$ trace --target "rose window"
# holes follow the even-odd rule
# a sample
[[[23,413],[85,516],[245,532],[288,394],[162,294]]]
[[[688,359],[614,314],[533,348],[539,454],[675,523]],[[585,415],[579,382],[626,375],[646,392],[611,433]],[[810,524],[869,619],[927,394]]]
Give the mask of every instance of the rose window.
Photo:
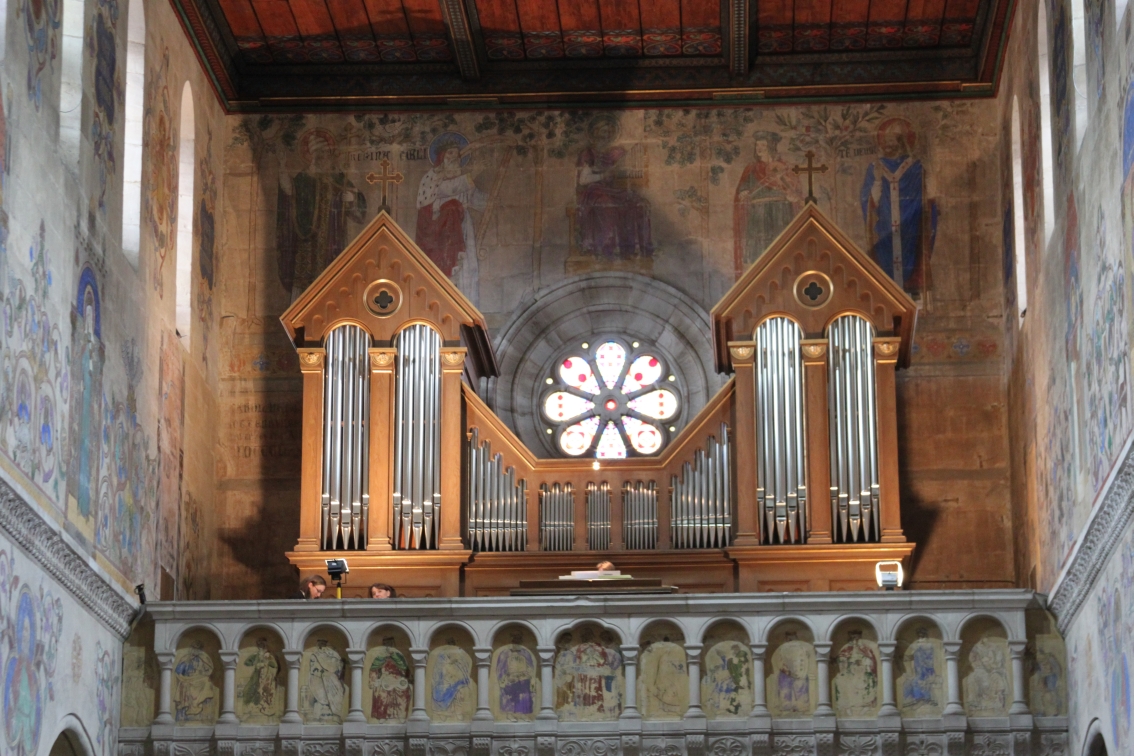
[[[680,407],[677,395],[672,386],[677,378],[668,372],[663,361],[657,354],[635,342],[627,344],[617,339],[605,339],[593,347],[586,342],[570,352],[557,365],[546,383],[554,387],[542,398],[541,407],[544,420],[553,425],[546,432],[556,436],[558,448],[567,455],[577,457],[592,454],[599,459],[616,459],[636,455],[650,455],[659,451],[676,428],[672,423],[676,418]]]

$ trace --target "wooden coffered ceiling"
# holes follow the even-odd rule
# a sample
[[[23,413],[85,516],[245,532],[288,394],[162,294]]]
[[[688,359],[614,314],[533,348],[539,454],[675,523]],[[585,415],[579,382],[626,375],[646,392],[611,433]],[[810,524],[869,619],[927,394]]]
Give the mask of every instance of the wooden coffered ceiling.
[[[988,96],[993,93],[1006,40],[1011,0],[171,0],[229,111],[488,106],[575,106],[626,103],[649,104],[734,103],[773,100]]]

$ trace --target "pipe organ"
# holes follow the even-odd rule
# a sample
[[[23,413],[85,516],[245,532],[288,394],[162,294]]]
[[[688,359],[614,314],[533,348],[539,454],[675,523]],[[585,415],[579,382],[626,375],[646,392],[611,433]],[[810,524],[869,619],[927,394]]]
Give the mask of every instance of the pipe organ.
[[[346,324],[333,329],[326,338],[326,359],[322,437],[321,539],[324,550],[359,549],[366,545],[366,529],[369,518],[368,465],[369,434],[368,430],[369,388],[368,351],[370,344],[369,334],[358,325]]]
[[[805,445],[802,362],[800,348],[802,334],[798,325],[788,317],[779,316],[766,319],[755,331],[757,435],[757,503],[763,514],[764,543],[803,543],[806,529]]]
[[[527,480],[516,481],[515,467],[504,468],[502,454],[493,455],[490,442],[478,443],[478,430],[472,429],[467,448],[468,468],[467,472],[468,534],[471,548],[477,552],[498,551],[519,551],[526,548],[527,514]]]
[[[716,395],[669,434],[668,445],[650,456],[630,450],[627,459],[539,459],[479,396],[476,389],[499,374],[484,318],[384,211],[280,318],[299,352],[304,385],[300,539],[287,557],[305,573],[323,570],[323,559],[348,553],[354,582],[388,581],[406,595],[500,594],[521,577],[549,578],[608,559],[636,574],[698,581],[696,590],[832,590],[872,586],[875,561],[908,558],[913,548],[901,531],[895,370],[909,362],[917,305],[815,207],[810,204],[768,249],[711,311],[712,345],[718,371],[732,375]]]
[[[546,551],[568,551],[572,549],[574,534],[574,490],[570,483],[562,485],[557,482],[550,485],[542,484],[540,491],[540,549]]]
[[[831,491],[830,499],[836,539],[841,542],[876,541],[880,538],[879,515],[879,491],[877,457],[876,389],[872,343],[875,331],[865,318],[852,314],[839,317],[828,328],[828,381],[830,424]]]
[[[437,547],[441,503],[439,414],[440,402],[440,337],[436,330],[426,324],[413,324],[400,332],[396,340],[397,356],[395,404],[396,408],[393,470],[395,484],[392,499],[394,518],[394,542],[399,549],[428,549]]]

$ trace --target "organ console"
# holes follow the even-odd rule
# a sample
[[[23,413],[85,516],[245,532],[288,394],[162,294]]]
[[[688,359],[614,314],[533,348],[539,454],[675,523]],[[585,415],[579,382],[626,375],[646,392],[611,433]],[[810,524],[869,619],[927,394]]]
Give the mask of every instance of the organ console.
[[[810,203],[712,310],[712,337],[718,370],[733,377],[656,455],[604,461],[598,470],[589,459],[539,459],[483,402],[473,387],[498,370],[483,317],[384,210],[280,318],[299,352],[303,383],[303,438],[299,541],[287,557],[304,573],[318,571],[325,559],[349,553],[356,593],[379,576],[405,595],[503,595],[524,579],[552,578],[608,558],[639,576],[662,578],[689,591],[866,589],[874,586],[874,563],[883,560],[907,561],[914,548],[901,531],[895,370],[908,364],[916,313],[914,301]]]

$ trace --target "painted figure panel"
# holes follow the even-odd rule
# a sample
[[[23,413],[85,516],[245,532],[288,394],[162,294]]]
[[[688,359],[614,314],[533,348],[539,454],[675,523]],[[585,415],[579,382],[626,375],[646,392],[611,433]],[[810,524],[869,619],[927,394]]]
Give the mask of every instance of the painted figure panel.
[[[807,640],[790,639],[783,643],[773,652],[766,682],[767,704],[774,718],[806,718],[811,716],[818,702],[817,681],[817,663],[814,647]]]
[[[272,633],[253,633],[242,641],[237,663],[235,679],[235,712],[242,723],[257,724],[274,724],[280,721],[286,707],[286,677],[285,666],[282,661],[282,645]]]
[[[864,638],[861,630],[851,630],[849,640],[837,652],[834,659],[835,673],[831,682],[833,707],[840,718],[874,718],[881,704],[879,648],[875,642]]]
[[[644,719],[679,719],[684,716],[689,704],[689,684],[685,650],[683,646],[669,641],[659,641],[651,644],[642,651],[639,660],[638,705]]]
[[[1028,681],[1029,707],[1034,716],[1065,716],[1067,710],[1066,647],[1059,634],[1038,634],[1034,640],[1034,655],[1032,659],[1032,670]]]
[[[406,655],[395,646],[395,638],[383,638],[383,644],[369,649],[364,665],[366,672],[366,687],[370,700],[367,710],[370,721],[378,723],[402,723],[408,718],[412,705],[413,686],[412,681],[412,671]]]
[[[702,705],[708,719],[730,719],[747,717],[754,704],[753,671],[751,653],[747,645],[734,640],[723,640],[710,647],[703,658]]]
[[[509,721],[525,721],[533,719],[539,708],[540,685],[537,658],[530,648],[522,644],[523,637],[518,635],[509,643],[493,651],[491,671],[491,705],[495,719]]]
[[[562,721],[608,721],[616,719],[621,713],[624,697],[624,681],[621,654],[617,648],[613,633],[586,624],[576,632],[568,632],[561,635],[556,645],[556,658],[554,668],[555,692],[555,707]]]
[[[963,680],[963,700],[967,715],[971,717],[1006,716],[1011,698],[1010,669],[1010,659],[1007,639],[999,637],[983,637],[971,647],[967,658],[968,673]]]
[[[183,639],[175,654],[173,671],[172,702],[175,722],[179,725],[210,725],[215,723],[219,712],[222,668],[216,655],[216,640],[204,632],[196,632]]]
[[[349,702],[349,685],[346,673],[346,663],[340,645],[340,639],[327,636],[316,636],[303,652],[300,669],[300,712],[305,722],[311,724],[341,724],[345,718]]]
[[[941,716],[945,702],[945,676],[946,672],[943,642],[933,634],[939,635],[935,628],[922,625],[914,629],[915,637],[907,642],[900,658],[900,663],[903,670],[897,681],[897,695],[902,716],[912,718]]]
[[[803,200],[798,176],[779,155],[778,146],[782,137],[778,132],[758,131],[753,136],[754,160],[746,166],[737,185],[733,202],[735,267],[737,276],[761,255],[802,208]]]
[[[428,685],[426,704],[430,719],[435,722],[470,722],[476,707],[477,695],[477,685],[473,677],[472,659],[464,649],[451,643],[432,649],[428,656],[426,674]]]

